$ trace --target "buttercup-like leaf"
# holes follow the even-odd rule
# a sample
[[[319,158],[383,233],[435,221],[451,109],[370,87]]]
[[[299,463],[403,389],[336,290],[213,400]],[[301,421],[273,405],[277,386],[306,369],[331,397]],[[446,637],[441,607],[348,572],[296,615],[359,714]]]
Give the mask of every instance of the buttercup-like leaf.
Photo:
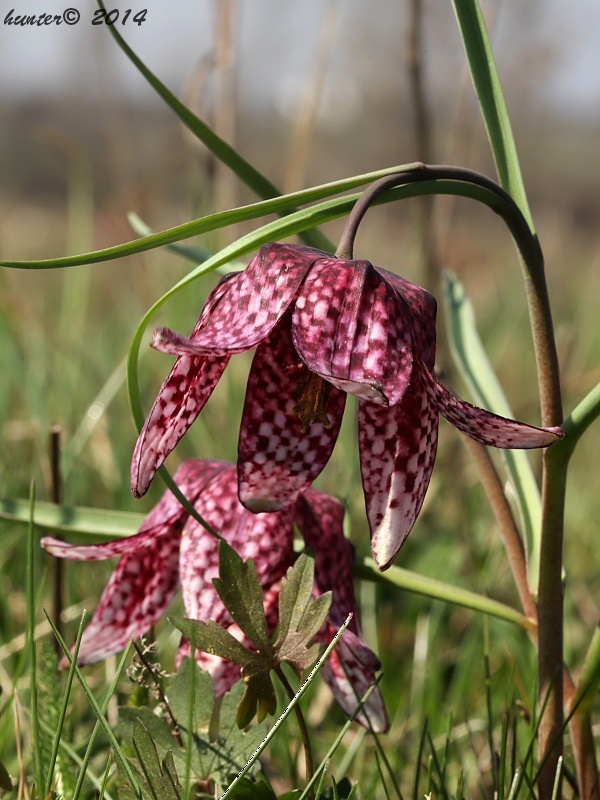
[[[227,542],[221,541],[219,545],[219,577],[213,580],[214,586],[233,620],[262,653],[270,653],[272,649],[264,609],[262,588],[252,559],[243,560]]]
[[[201,621],[169,617],[169,621],[192,643],[194,647],[205,652],[234,662],[247,669],[256,668],[262,668],[266,662],[260,654],[251,651],[242,644],[229,632],[210,620],[206,623]]]
[[[286,575],[281,584],[279,600],[279,631],[278,644],[286,639],[288,631],[297,631],[301,621],[311,600],[314,578],[314,556],[311,550],[300,555],[295,564],[289,568]]]
[[[258,724],[263,722],[268,715],[274,715],[276,711],[276,694],[268,670],[245,678],[245,692],[238,708],[236,718],[237,724],[240,729],[245,729],[256,715]]]
[[[299,676],[312,664],[317,660],[319,653],[319,645],[316,643],[311,646],[307,646],[305,637],[299,633],[289,633],[282,645],[278,653],[278,657],[280,661],[289,664]]]
[[[208,731],[213,716],[215,695],[213,685],[209,674],[201,669],[196,662],[192,662],[189,658],[184,658],[181,663],[176,673],[169,682],[166,694],[170,709],[175,719],[187,725],[189,716],[190,688],[190,683],[192,679],[192,670],[194,670],[193,679],[195,683],[195,689],[194,730],[199,731]]]
[[[332,592],[330,591],[312,600],[303,617],[298,632],[304,642],[308,643],[322,628],[327,618],[328,613],[330,609],[332,600]]]
[[[219,545],[219,570],[220,578],[214,578],[213,583],[223,603],[242,632],[253,642],[261,653],[268,654],[272,653],[272,646],[268,633],[263,601],[263,591],[252,559],[243,560],[224,540]]]

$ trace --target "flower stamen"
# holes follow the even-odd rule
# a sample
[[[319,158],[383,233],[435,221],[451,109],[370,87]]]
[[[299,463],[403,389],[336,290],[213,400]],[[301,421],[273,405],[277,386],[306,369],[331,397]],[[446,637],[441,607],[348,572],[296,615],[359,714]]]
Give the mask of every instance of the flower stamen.
[[[332,424],[326,412],[331,389],[331,384],[307,368],[306,365],[302,365],[296,393],[297,404],[293,407],[292,412],[297,415],[301,423],[301,430],[303,434],[307,432],[309,427],[313,422],[322,423],[326,429],[330,429]]]

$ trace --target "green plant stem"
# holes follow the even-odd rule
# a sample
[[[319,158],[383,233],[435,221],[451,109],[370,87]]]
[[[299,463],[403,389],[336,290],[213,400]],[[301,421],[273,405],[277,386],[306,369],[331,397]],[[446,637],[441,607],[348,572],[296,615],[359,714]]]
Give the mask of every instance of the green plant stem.
[[[385,584],[411,592],[458,605],[516,624],[525,630],[529,630],[532,626],[531,620],[511,607],[480,594],[463,589],[392,565],[383,573],[379,571],[374,561],[369,558],[362,559],[356,558],[353,570],[354,576],[360,579]]]
[[[306,780],[310,782],[313,778],[314,774],[314,766],[311,742],[307,726],[299,703],[295,703],[294,710],[300,731],[304,749],[305,758]],[[293,689],[286,677],[280,665],[275,670],[275,671],[286,692],[290,701],[293,701],[295,694]]]
[[[557,679],[562,669],[563,655],[562,557],[564,517],[564,476],[547,475],[550,453],[545,453],[542,483],[542,512],[538,603],[539,607],[539,685],[540,699],[550,692],[547,712],[540,724],[539,761],[546,764],[541,777],[540,798],[547,800],[554,796],[554,781],[562,748],[560,737],[562,726],[562,681]],[[537,241],[525,191],[508,113],[479,3],[475,0],[452,0],[455,12],[498,172],[503,187],[513,196],[529,226],[531,237]],[[543,426],[561,425],[562,406],[557,354],[541,249],[538,245],[538,255],[531,262],[523,255],[525,285],[536,358],[542,421]],[[558,738],[558,743],[548,760],[545,748]]]
[[[592,732],[590,709],[600,683],[600,628],[596,628],[586,658],[582,674],[576,691],[568,671],[563,664],[563,675],[564,713],[570,715],[575,710],[568,722],[576,765],[579,790],[582,798],[600,800],[600,787],[596,763],[594,738]],[[528,589],[525,559],[521,541],[509,506],[497,473],[486,450],[470,439],[465,439],[466,443],[476,462],[482,482],[498,524],[523,609],[535,625],[529,632],[534,644],[539,648],[537,625],[538,610]]]
[[[538,752],[540,763],[546,759],[549,748],[552,752],[546,762],[548,766],[542,772],[540,778],[540,795],[543,800],[552,796],[554,789],[554,778],[562,750],[563,708],[564,704],[562,676],[563,664],[563,629],[564,625],[562,571],[564,512],[566,485],[566,469],[553,469],[550,465],[552,456],[551,449],[544,454],[544,466],[542,478],[542,516],[540,560],[540,573],[538,589],[538,668],[540,697],[548,695],[546,707],[539,729]]]
[[[600,800],[600,786],[591,724],[590,703],[600,682],[600,632],[596,629],[589,647],[580,681],[576,689],[569,678],[563,681],[563,704],[566,711],[575,710],[569,724],[572,744],[576,765],[579,790],[582,798]],[[551,447],[544,457],[545,466],[544,477],[547,502],[544,506],[548,515],[548,527],[556,525],[553,515],[561,512],[565,494],[568,466],[576,446],[584,433],[600,414],[600,384],[597,384],[577,406],[563,423],[564,439]],[[547,568],[554,571],[553,580],[562,582],[562,575],[555,572],[560,568],[558,551],[551,551],[552,559]],[[551,584],[548,591],[552,600],[558,605],[562,615],[562,592],[556,592],[552,597]],[[553,628],[549,626],[548,635],[550,641],[545,644],[546,651],[553,646],[552,635]],[[554,720],[558,718],[557,711],[553,708]],[[548,670],[546,680],[550,678],[552,671]],[[540,663],[542,658],[540,641]],[[562,534],[562,525],[558,530]]]
[[[585,396],[567,418],[563,422],[562,427],[565,435],[563,439],[552,447],[553,464],[561,463],[565,468],[577,445],[582,436],[589,427],[600,415],[600,382]]]

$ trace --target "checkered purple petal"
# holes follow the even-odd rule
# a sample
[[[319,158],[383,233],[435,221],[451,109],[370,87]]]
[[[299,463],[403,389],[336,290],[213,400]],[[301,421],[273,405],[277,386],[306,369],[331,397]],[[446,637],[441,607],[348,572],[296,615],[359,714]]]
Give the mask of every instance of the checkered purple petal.
[[[373,556],[381,570],[390,565],[413,526],[422,505],[432,472],[437,447],[438,411],[425,392],[415,369],[412,383],[399,404],[389,410],[367,402],[359,403],[359,446],[362,478],[368,520],[371,532],[371,545]]]
[[[379,660],[363,641],[358,618],[354,589],[352,569],[354,557],[352,544],[344,537],[343,528],[344,508],[338,501],[313,489],[309,489],[297,502],[295,520],[307,546],[314,548],[315,564],[315,587],[319,595],[331,589],[333,594],[326,627],[317,637],[328,644],[349,613],[353,614],[350,624],[323,668],[322,674],[342,708],[350,715],[356,707],[357,701],[374,681],[376,673],[380,668]],[[367,704],[367,713],[376,731],[387,730],[388,723],[381,693],[376,689],[371,695]],[[362,712],[357,719],[362,725],[367,724]]]
[[[338,703],[349,716],[354,712],[358,704],[358,699],[362,698],[374,681],[376,673],[380,668],[379,660],[360,638],[347,629],[338,640],[337,644],[322,668],[321,675],[332,691]],[[364,708],[356,717],[357,721],[367,728],[372,727],[375,732],[380,733],[387,731],[389,727],[389,722],[380,690],[376,688],[369,697]],[[333,637],[334,629],[330,628],[327,639],[329,642]]]
[[[130,640],[143,635],[164,612],[178,587],[178,565],[180,532],[174,529],[159,537],[148,535],[143,547],[135,552],[123,555],[112,574],[89,624],[84,631],[81,642],[78,661],[82,665],[96,662],[126,647]]]
[[[166,343],[172,347],[188,348],[185,352],[218,354],[222,355],[245,351],[254,347],[268,335],[286,310],[294,298],[302,281],[314,262],[325,254],[311,248],[272,243],[264,246],[244,271],[236,274],[229,281],[220,299],[204,317],[202,324],[197,326],[190,339]],[[161,345],[159,349],[167,349]]]
[[[154,529],[147,532],[95,545],[74,545],[66,543],[52,537],[43,537],[40,541],[42,548],[49,554],[55,557],[79,561],[92,561],[103,560],[134,553],[152,545],[155,538],[161,535],[160,529]]]
[[[265,590],[280,580],[293,560],[293,549],[292,508],[280,513],[254,514],[245,509],[238,500],[236,470],[234,465],[227,465],[215,478],[196,501],[196,509],[244,559],[250,558],[254,560],[260,581]],[[188,518],[182,539],[180,554],[180,571],[184,603],[188,617],[203,620],[211,619],[220,624],[224,620],[231,621],[212,583],[212,579],[218,576],[218,542],[211,536],[194,519]]]
[[[435,360],[436,338],[436,325],[437,303],[435,297],[426,290],[389,271],[379,268],[375,268],[380,276],[401,295],[410,311],[410,323],[413,340],[413,346],[414,350],[425,364],[433,370]]]
[[[346,394],[332,386],[326,411],[332,427],[326,428],[322,422],[313,422],[303,434],[302,425],[293,409],[297,402],[296,395],[301,366],[292,343],[288,314],[257,349],[249,376],[239,438],[238,453],[239,495],[243,504],[253,511],[279,510],[296,499],[317,477],[329,459],[338,434],[344,409]]]
[[[246,510],[240,503],[237,496],[237,478],[235,465],[225,465],[204,490],[196,502],[196,509],[244,559],[253,558],[264,593],[264,602],[269,632],[274,630],[278,620],[278,599],[280,580],[294,560],[293,546],[292,507],[276,514],[268,513],[254,514]],[[210,620],[226,628],[247,645],[252,646],[233,623],[211,581],[218,576],[218,542],[212,537],[193,518],[188,518],[181,542],[179,568],[185,609],[188,617],[205,621]],[[239,667],[214,656],[197,653],[197,661],[211,673],[217,696],[223,695],[239,677]],[[178,658],[189,653],[189,645],[182,643]]]
[[[196,356],[181,356],[177,360],[170,373],[162,386],[137,440],[132,459],[131,472],[131,490],[135,497],[141,497],[147,490],[156,472],[195,420],[212,393],[228,362],[228,357]]]
[[[333,595],[328,617],[333,625],[339,627],[351,611],[354,615],[350,624],[349,629],[360,635],[353,580],[354,547],[344,536],[343,527],[344,507],[340,502],[329,496],[311,488],[297,501],[294,520],[300,531],[307,546],[314,549],[315,559],[315,587],[319,595],[331,590]]]
[[[303,284],[295,304],[292,323],[293,340],[300,357],[310,369],[344,390],[384,405],[394,405],[402,396],[410,380],[412,368],[412,350],[408,308],[399,294],[378,272],[369,262],[324,258],[315,264]]]
[[[546,447],[561,439],[564,435],[561,427],[539,428],[502,417],[472,405],[454,395],[438,382],[433,373],[423,366],[420,370],[429,396],[441,414],[462,432],[484,445],[507,449],[528,449]]]
[[[167,535],[174,531],[180,532],[187,514],[175,497],[167,490],[145,518],[137,534],[95,545],[72,545],[51,537],[43,537],[40,542],[41,546],[50,554],[56,557],[82,561],[103,560],[136,552],[143,548],[150,546],[156,537]],[[190,502],[194,503],[206,484],[210,482],[215,474],[227,466],[222,462],[190,459],[181,463],[175,473],[174,478],[180,489]]]
[[[182,355],[177,360],[162,386],[137,440],[131,464],[131,489],[134,497],[140,497],[146,492],[155,473],[194,421],[206,403],[227,365],[228,357]],[[206,324],[207,319],[223,298],[235,274],[224,277],[211,293],[197,322],[192,335]]]

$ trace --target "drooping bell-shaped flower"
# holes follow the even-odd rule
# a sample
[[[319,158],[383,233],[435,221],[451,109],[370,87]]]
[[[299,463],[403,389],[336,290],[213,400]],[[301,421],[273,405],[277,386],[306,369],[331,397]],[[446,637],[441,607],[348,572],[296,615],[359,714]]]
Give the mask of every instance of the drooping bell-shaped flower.
[[[538,428],[503,418],[458,399],[439,383],[434,374],[436,300],[425,290],[366,261],[342,259],[308,247],[274,243],[265,245],[244,271],[226,276],[212,292],[189,339],[164,328],[155,331],[152,346],[178,358],[162,386],[138,439],[132,462],[132,490],[135,496],[144,495],[156,471],[200,413],[233,354],[256,348],[247,388],[239,438],[238,476],[240,501],[254,512],[279,510],[300,498],[327,463],[338,435],[347,392],[359,397],[358,432],[362,477],[373,555],[381,569],[390,565],[415,522],[428,487],[436,453],[439,412],[463,432],[482,444],[505,448],[545,448],[563,435],[560,428]]]
[[[327,621],[317,638],[328,644],[350,611],[354,617],[320,672],[341,706],[350,715],[357,706],[356,696],[362,697],[373,682],[380,665],[376,656],[364,643],[357,618],[352,575],[353,551],[342,530],[343,508],[335,499],[311,489],[294,504],[278,512],[253,514],[238,501],[236,467],[222,462],[191,460],[183,462],[175,474],[176,483],[201,516],[245,559],[252,558],[263,589],[266,619],[272,634],[278,622],[279,583],[294,560],[293,524],[298,525],[307,545],[315,550],[315,588],[319,594],[332,590],[333,594]],[[97,545],[73,546],[47,536],[41,540],[45,550],[56,557],[87,561],[120,557],[80,643],[79,662],[88,665],[124,648],[132,638],[139,638],[160,618],[180,585],[187,617],[220,624],[250,646],[230,617],[211,580],[219,575],[218,542],[167,491],[145,520],[137,535]],[[240,677],[240,666],[196,650],[197,661],[211,674],[217,695],[223,695]],[[376,688],[367,702],[366,711],[375,730],[385,730],[388,723],[381,695]],[[180,646],[179,659],[190,651],[185,640]],[[366,724],[364,714],[357,719]]]

